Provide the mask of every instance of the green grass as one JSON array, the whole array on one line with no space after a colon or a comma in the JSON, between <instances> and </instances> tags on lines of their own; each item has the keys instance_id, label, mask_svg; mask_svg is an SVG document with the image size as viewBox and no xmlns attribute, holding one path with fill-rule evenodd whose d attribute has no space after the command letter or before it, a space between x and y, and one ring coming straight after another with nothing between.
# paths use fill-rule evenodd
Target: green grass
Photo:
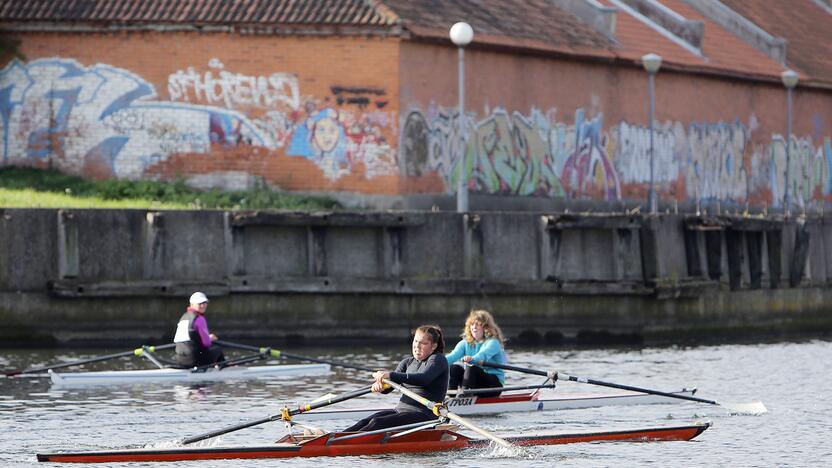
<instances>
[{"instance_id":1,"label":"green grass","mask_svg":"<svg viewBox=\"0 0 832 468\"><path fill-rule=\"evenodd\" d=\"M188 187L182 179L172 182L116 180L89 181L52 170L44 170L28 168L9 167L0 169L0 207L13 208L128 208L161 210L192 209L274 209L297 210L336 209L341 207L335 200L322 197L312 197L288 194L265 189L229 192L217 191L201 191Z\"/></svg>"}]
</instances>

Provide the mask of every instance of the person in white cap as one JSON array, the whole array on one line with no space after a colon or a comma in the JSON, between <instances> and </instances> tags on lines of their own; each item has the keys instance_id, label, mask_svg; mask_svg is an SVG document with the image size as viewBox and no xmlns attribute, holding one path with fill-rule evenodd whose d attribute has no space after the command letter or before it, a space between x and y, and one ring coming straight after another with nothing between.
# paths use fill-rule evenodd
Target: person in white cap
<instances>
[{"instance_id":1,"label":"person in white cap","mask_svg":"<svg viewBox=\"0 0 832 468\"><path fill-rule=\"evenodd\" d=\"M209 365L224 361L224 356L221 347L213 342L218 339L216 335L210 332L204 315L209 303L207 296L202 292L194 292L190 297L189 306L178 322L174 339L177 362L186 367Z\"/></svg>"}]
</instances>

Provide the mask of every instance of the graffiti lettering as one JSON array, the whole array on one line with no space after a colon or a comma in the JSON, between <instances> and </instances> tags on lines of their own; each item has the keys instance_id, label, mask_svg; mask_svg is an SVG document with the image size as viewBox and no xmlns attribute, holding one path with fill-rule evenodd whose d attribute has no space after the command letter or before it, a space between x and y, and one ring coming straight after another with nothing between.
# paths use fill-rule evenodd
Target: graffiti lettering
<instances>
[{"instance_id":1,"label":"graffiti lettering","mask_svg":"<svg viewBox=\"0 0 832 468\"><path fill-rule=\"evenodd\" d=\"M688 170L686 176L688 195L693 197L719 199L745 199L748 195L748 169L744 157L746 144L749 139L748 131L740 122L730 124L723 123L711 124L691 124L688 131L689 155Z\"/></svg>"},{"instance_id":2,"label":"graffiti lettering","mask_svg":"<svg viewBox=\"0 0 832 468\"><path fill-rule=\"evenodd\" d=\"M188 67L186 71L180 70L170 75L168 79L168 92L172 101L219 103L230 109L236 106L260 106L272 108L283 106L296 111L300 106L300 95L297 77L288 73L274 73L268 76L249 76L220 70L216 77L211 70L200 74L192 67Z\"/></svg>"},{"instance_id":3,"label":"graffiti lettering","mask_svg":"<svg viewBox=\"0 0 832 468\"><path fill-rule=\"evenodd\" d=\"M613 131L616 145L615 166L623 183L650 183L650 128L632 125L622 121ZM654 129L653 146L655 153L653 159L654 182L658 183L675 181L679 173L678 157L676 153L677 139L674 126L669 123Z\"/></svg>"}]
</instances>

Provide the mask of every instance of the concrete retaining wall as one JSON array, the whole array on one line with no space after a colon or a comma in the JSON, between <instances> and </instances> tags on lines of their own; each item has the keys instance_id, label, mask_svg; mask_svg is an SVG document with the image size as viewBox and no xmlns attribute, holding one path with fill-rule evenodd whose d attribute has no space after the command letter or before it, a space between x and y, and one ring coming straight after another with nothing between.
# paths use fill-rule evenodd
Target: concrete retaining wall
<instances>
[{"instance_id":1,"label":"concrete retaining wall","mask_svg":"<svg viewBox=\"0 0 832 468\"><path fill-rule=\"evenodd\" d=\"M170 340L174 323L186 305L188 294L203 289L213 300L208 316L212 329L224 337L266 342L386 341L407 339L410 329L424 322L439 322L454 336L471 306L491 309L510 338L523 342L676 340L705 335L832 331L829 279L825 268L832 253L832 227L825 217L787 219L773 217L565 213L333 212L300 213L264 212L6 209L0 221L0 339L7 344L88 344L160 342Z\"/></svg>"}]
</instances>

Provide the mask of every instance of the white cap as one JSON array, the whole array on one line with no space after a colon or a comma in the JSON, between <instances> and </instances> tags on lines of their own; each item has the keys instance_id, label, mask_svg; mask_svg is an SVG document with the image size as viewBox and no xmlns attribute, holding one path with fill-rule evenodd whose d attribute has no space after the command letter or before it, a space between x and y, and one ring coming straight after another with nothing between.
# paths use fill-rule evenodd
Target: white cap
<instances>
[{"instance_id":1,"label":"white cap","mask_svg":"<svg viewBox=\"0 0 832 468\"><path fill-rule=\"evenodd\" d=\"M207 296L202 292L194 292L190 297L190 303L193 304L200 304L204 303L209 302Z\"/></svg>"}]
</instances>

